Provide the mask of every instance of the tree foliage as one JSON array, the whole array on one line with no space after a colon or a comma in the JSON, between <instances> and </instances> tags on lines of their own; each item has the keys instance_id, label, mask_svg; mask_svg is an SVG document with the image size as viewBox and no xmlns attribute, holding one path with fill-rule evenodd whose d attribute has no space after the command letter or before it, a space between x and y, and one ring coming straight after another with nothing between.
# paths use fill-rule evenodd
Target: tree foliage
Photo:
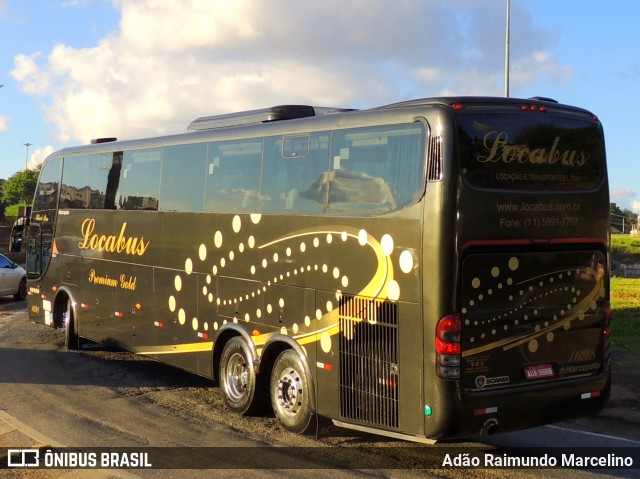
<instances>
[{"instance_id":1,"label":"tree foliage","mask_svg":"<svg viewBox=\"0 0 640 479\"><path fill-rule=\"evenodd\" d=\"M612 227L616 228L619 232L626 233L630 232L630 231L633 226L637 227L638 223L638 214L626 208L622 209L617 204L612 202L610 205L611 221Z\"/></svg>"},{"instance_id":2,"label":"tree foliage","mask_svg":"<svg viewBox=\"0 0 640 479\"><path fill-rule=\"evenodd\" d=\"M5 181L2 185L3 194L2 195L2 203L6 206L14 204L20 204L27 205L32 202L38 179L39 169L32 169L34 170L21 171L16 173Z\"/></svg>"}]
</instances>

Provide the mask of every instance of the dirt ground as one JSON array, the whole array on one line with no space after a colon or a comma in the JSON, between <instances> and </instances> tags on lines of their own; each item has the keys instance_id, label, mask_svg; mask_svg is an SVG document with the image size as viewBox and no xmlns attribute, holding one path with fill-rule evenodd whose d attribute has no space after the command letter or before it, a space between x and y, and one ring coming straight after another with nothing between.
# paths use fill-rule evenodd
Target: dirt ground
<instances>
[{"instance_id":1,"label":"dirt ground","mask_svg":"<svg viewBox=\"0 0 640 479\"><path fill-rule=\"evenodd\" d=\"M625 408L640 415L640 352L630 351L612 351L613 368L612 371L613 380L612 393L608 404L608 408Z\"/></svg>"}]
</instances>

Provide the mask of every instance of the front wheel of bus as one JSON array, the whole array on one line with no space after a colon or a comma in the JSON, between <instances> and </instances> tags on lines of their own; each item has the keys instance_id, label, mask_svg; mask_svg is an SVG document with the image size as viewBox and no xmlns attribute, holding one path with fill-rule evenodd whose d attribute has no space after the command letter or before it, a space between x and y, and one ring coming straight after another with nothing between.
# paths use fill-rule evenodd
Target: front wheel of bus
<instances>
[{"instance_id":1,"label":"front wheel of bus","mask_svg":"<svg viewBox=\"0 0 640 479\"><path fill-rule=\"evenodd\" d=\"M245 341L237 336L228 341L223 350L220 363L219 377L225 404L232 411L241 414L248 414L256 412L260 409L260 398L258 392L258 379L255 372L251 352Z\"/></svg>"},{"instance_id":2,"label":"front wheel of bus","mask_svg":"<svg viewBox=\"0 0 640 479\"><path fill-rule=\"evenodd\" d=\"M65 330L65 346L67 350L80 350L80 339L77 333L77 327L70 300L66 300L62 314L61 322Z\"/></svg>"},{"instance_id":3,"label":"front wheel of bus","mask_svg":"<svg viewBox=\"0 0 640 479\"><path fill-rule=\"evenodd\" d=\"M270 383L270 393L273 410L279 421L285 429L298 434L308 434L313 432L312 418L315 416L312 410L310 384L300 357L294 350L286 350L279 355L274 365Z\"/></svg>"}]
</instances>

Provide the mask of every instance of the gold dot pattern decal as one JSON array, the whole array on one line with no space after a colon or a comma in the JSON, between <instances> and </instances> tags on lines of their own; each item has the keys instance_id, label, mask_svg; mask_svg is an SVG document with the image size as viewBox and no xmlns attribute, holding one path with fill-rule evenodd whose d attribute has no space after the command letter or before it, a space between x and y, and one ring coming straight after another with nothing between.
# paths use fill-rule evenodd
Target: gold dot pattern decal
<instances>
[{"instance_id":1,"label":"gold dot pattern decal","mask_svg":"<svg viewBox=\"0 0 640 479\"><path fill-rule=\"evenodd\" d=\"M270 224L274 217L265 217L259 214L217 216L214 229L207 240L196 243L191 254L187 254L183 261L184 268L173 276L173 290L167 299L168 308L180 326L188 324L198 338L208 338L207 331L218 331L224 324L253 322L261 326L261 335L253 339L257 345L265 342L269 335L284 331L295 336L301 344L320 340L323 350L331 346L330 336L337 333L337 311L345 291L352 296L359 295L380 300L400 301L402 297L402 281L393 275L396 270L401 276L414 275L418 264L414 250L399 246L392 233L382 233L377 239L365 228L355 228L351 226L323 226L298 230L274 238ZM335 292L335 301L328 300L318 305L309 304L307 311L293 310L281 285L301 287ZM223 288L228 277L242 279L243 288ZM288 318L284 325L277 324L274 318ZM358 257L356 269L346 266L353 263L352 257ZM198 284L195 291L186 284ZM196 301L189 295L198 295Z\"/></svg>"},{"instance_id":2,"label":"gold dot pattern decal","mask_svg":"<svg viewBox=\"0 0 640 479\"><path fill-rule=\"evenodd\" d=\"M544 343L552 343L557 339L556 330L569 331L574 322L580 322L597 311L597 300L604 297L604 262L595 262L593 256L582 252L576 254L580 261L570 254L558 255L554 253L513 255L477 255L466 260L463 275L467 278L463 288L461 311L463 319L463 356L470 356L498 347L508 350L524 344L531 354L540 351Z\"/></svg>"}]
</instances>

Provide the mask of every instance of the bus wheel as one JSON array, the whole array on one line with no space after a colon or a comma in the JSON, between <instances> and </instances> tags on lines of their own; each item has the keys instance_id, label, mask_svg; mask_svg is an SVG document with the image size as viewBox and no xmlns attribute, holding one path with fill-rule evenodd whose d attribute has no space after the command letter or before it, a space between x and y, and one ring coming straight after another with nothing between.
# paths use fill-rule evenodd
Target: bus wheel
<instances>
[{"instance_id":1,"label":"bus wheel","mask_svg":"<svg viewBox=\"0 0 640 479\"><path fill-rule=\"evenodd\" d=\"M65 348L68 350L76 350L80 349L80 339L77 333L76 324L70 300L68 298L65 302L62 312L62 318L61 323L65 330Z\"/></svg>"},{"instance_id":2,"label":"bus wheel","mask_svg":"<svg viewBox=\"0 0 640 479\"><path fill-rule=\"evenodd\" d=\"M313 432L312 419L314 415L312 409L310 384L305 372L302 361L297 353L292 350L286 350L279 355L273 367L270 385L270 393L273 410L276 416L284 428L292 432L300 434L308 434Z\"/></svg>"},{"instance_id":3,"label":"bus wheel","mask_svg":"<svg viewBox=\"0 0 640 479\"><path fill-rule=\"evenodd\" d=\"M223 350L220 362L219 378L226 406L232 411L241 414L248 414L256 412L260 407L260 395L256 394L258 381L253 365L252 355L245 341L239 337L234 337L228 341Z\"/></svg>"}]
</instances>

